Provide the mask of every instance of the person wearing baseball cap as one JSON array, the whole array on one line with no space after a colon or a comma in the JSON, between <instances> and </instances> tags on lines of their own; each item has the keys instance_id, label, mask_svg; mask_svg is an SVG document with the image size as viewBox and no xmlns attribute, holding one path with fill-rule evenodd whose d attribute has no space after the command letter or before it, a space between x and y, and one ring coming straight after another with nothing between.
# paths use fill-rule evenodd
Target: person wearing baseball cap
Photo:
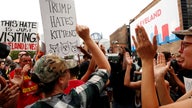
<instances>
[{"instance_id":1,"label":"person wearing baseball cap","mask_svg":"<svg viewBox=\"0 0 192 108\"><path fill-rule=\"evenodd\" d=\"M77 25L76 30L78 34L84 41L92 53L92 57L96 58L95 63L97 64L98 68L90 77L88 81L86 83L76 87L76 88L72 89L68 95L64 94L63 90L67 88L70 77L70 68L71 68L75 67L65 59L53 54L47 54L38 59L34 66L34 72L32 72L32 75L31 80L38 84L38 92L43 94L44 95L44 99L42 99L32 104L27 106L26 108L86 108L90 106L93 102L95 97L100 95L100 94L105 86L109 77L110 71L111 69L107 59L96 43L91 39L90 34L89 28L86 26Z\"/></svg>"},{"instance_id":2,"label":"person wearing baseball cap","mask_svg":"<svg viewBox=\"0 0 192 108\"><path fill-rule=\"evenodd\" d=\"M181 60L178 61L179 65L180 63L182 67L186 69L192 69L192 26L190 27L188 28L190 29L177 31L171 32L174 34L183 41L181 41L181 45L179 51L179 52L181 56Z\"/></svg>"},{"instance_id":3,"label":"person wearing baseball cap","mask_svg":"<svg viewBox=\"0 0 192 108\"><path fill-rule=\"evenodd\" d=\"M192 70L192 27L189 27L189 28L185 30L173 31L172 33L176 35L177 37L181 39L180 47L178 51L180 54L180 58L181 59L177 60L178 65L179 63L183 69ZM161 74L160 74L155 78L159 80L156 81L157 84L156 87L158 95L161 105L165 105L173 103L177 106L182 105L180 104L176 103L175 104L173 100L168 93L165 88L162 87L164 87L161 82L162 82L164 78L162 77L165 77ZM188 91L190 92L186 92L186 94L185 94L180 98L176 101L187 100L182 102L186 102L192 95L192 91ZM187 105L182 107L188 108L187 107L191 108L192 106L191 106L187 104L184 105ZM167 69L164 71L168 71L168 67ZM173 107L176 108L178 107Z\"/></svg>"},{"instance_id":4,"label":"person wearing baseball cap","mask_svg":"<svg viewBox=\"0 0 192 108\"><path fill-rule=\"evenodd\" d=\"M182 40L183 40L185 36L192 36L192 26L190 27L186 30L173 31L172 33L176 35L176 36Z\"/></svg>"},{"instance_id":5,"label":"person wearing baseball cap","mask_svg":"<svg viewBox=\"0 0 192 108\"><path fill-rule=\"evenodd\" d=\"M134 36L133 39L134 43L136 46L137 53L140 55L142 62L142 81L141 85L142 108L182 108L180 107L187 108L191 108L192 106L192 90L181 96L175 103L170 96L167 86L165 82L164 75L169 71L171 71L170 63L166 63L165 57L162 52L158 54L156 63L155 61L154 63L154 57L156 53L157 49L157 43L156 36L154 36L153 41L152 43L151 43L145 30L144 27L139 26L135 29L136 33L136 39ZM181 56L181 60L179 60L179 64L181 64L182 68L190 70L192 70L192 27L190 27L190 28L186 30L174 31L173 34L174 34L181 39L181 45L179 49L179 52Z\"/></svg>"}]
</instances>

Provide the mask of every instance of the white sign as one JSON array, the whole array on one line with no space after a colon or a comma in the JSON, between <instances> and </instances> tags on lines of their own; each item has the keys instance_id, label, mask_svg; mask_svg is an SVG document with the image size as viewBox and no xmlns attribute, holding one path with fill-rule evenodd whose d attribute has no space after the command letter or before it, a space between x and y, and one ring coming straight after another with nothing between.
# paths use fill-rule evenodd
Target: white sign
<instances>
[{"instance_id":1,"label":"white sign","mask_svg":"<svg viewBox=\"0 0 192 108\"><path fill-rule=\"evenodd\" d=\"M80 40L76 32L76 16L75 11L74 0L38 0L40 1L40 5L42 18L44 34L44 38L46 47L46 53L54 53L62 57L65 56L70 55L74 55L78 54L77 46L79 46L80 42Z\"/></svg>"},{"instance_id":2,"label":"white sign","mask_svg":"<svg viewBox=\"0 0 192 108\"><path fill-rule=\"evenodd\" d=\"M186 92L187 92L192 90L192 79L190 78L184 77L184 81Z\"/></svg>"},{"instance_id":3,"label":"white sign","mask_svg":"<svg viewBox=\"0 0 192 108\"><path fill-rule=\"evenodd\" d=\"M136 29L137 25L144 26L144 28L145 28L150 40L152 40L153 36L156 35L157 35L157 40L159 45L162 44L173 42L179 40L173 33L172 35L172 31L179 30L180 30L179 12L178 5L178 1L176 0L160 0L157 4L144 13L139 17L133 21L130 25L130 30L131 36L136 36L135 31L135 27ZM135 50L135 46L133 45L133 41L131 42L132 46L132 50Z\"/></svg>"},{"instance_id":4,"label":"white sign","mask_svg":"<svg viewBox=\"0 0 192 108\"><path fill-rule=\"evenodd\" d=\"M36 37L38 30L38 23L36 22L17 21L15 20L3 20L5 21L1 21L0 28L0 42L4 43L9 45L12 51L15 50L22 50L35 51L36 49Z\"/></svg>"}]
</instances>

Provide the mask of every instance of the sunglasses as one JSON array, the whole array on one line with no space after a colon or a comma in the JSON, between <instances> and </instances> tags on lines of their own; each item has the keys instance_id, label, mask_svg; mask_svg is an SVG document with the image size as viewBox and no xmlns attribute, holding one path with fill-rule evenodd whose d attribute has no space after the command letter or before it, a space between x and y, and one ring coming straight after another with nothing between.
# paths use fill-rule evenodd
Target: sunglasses
<instances>
[{"instance_id":1,"label":"sunglasses","mask_svg":"<svg viewBox=\"0 0 192 108\"><path fill-rule=\"evenodd\" d=\"M192 42L181 41L181 49L182 51L187 47L190 45L192 45Z\"/></svg>"}]
</instances>

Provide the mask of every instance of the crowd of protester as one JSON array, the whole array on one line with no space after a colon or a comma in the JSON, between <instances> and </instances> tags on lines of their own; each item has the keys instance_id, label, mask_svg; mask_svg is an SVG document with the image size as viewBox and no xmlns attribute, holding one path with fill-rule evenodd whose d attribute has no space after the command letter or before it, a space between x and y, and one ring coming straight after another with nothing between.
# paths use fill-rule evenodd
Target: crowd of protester
<instances>
[{"instance_id":1,"label":"crowd of protester","mask_svg":"<svg viewBox=\"0 0 192 108\"><path fill-rule=\"evenodd\" d=\"M62 58L54 54L46 54L39 46L40 37L37 34L37 49L34 57L31 57L27 51L19 51L17 60L12 60L9 55L10 51L9 47L1 43L0 52L0 107L7 108L76 108L156 108L160 107L165 108L178 108L183 107L188 108L192 107L191 101L192 91L186 91L184 77L188 78L192 78L192 74L190 72L192 69L192 27L186 30L172 32L181 39L181 46L176 55L166 51L157 52L157 41L155 35L151 44L149 40L144 28L139 26L135 29L136 35L133 39L136 49L136 53L131 52L127 47L119 47L117 52L110 51L107 53L118 53L118 55L114 61L107 57L106 50L104 46L97 43L90 38L89 28L85 26L77 25L76 30L78 34L84 41L84 46L77 46L83 55L83 58L77 60L73 58L63 57Z\"/></svg>"}]
</instances>

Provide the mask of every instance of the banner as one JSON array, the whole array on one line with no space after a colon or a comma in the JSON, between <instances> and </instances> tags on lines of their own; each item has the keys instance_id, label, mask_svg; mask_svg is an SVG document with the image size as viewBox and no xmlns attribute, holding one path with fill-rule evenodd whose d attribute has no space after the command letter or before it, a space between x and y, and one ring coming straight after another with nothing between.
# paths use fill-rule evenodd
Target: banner
<instances>
[{"instance_id":1,"label":"banner","mask_svg":"<svg viewBox=\"0 0 192 108\"><path fill-rule=\"evenodd\" d=\"M44 34L44 38L46 47L46 53L54 53L62 57L69 55L74 55L78 54L77 46L79 46L80 42L78 35L77 37L76 28L76 18L74 2L73 0L39 0L40 4L41 13L43 25Z\"/></svg>"},{"instance_id":2,"label":"banner","mask_svg":"<svg viewBox=\"0 0 192 108\"><path fill-rule=\"evenodd\" d=\"M10 46L11 50L22 50L35 51L36 49L36 37L38 29L38 23L36 22L27 22L23 21L9 20L3 20L5 21L1 21L0 28L0 42L3 43L8 44Z\"/></svg>"},{"instance_id":3,"label":"banner","mask_svg":"<svg viewBox=\"0 0 192 108\"><path fill-rule=\"evenodd\" d=\"M147 33L150 40L151 42L155 35L157 35L157 39L158 45L161 45L174 42L179 40L179 38L177 38L175 34L172 33L172 31L175 31L180 29L180 21L179 12L178 1L176 0L160 0L159 2L146 11L143 11L143 14L137 18L135 19L133 19L133 21L130 25L130 35L132 36L136 36L135 32L135 28L139 25L144 27ZM131 41L131 47L133 51L135 50L135 46L132 40ZM174 13L173 11L174 9Z\"/></svg>"}]
</instances>

